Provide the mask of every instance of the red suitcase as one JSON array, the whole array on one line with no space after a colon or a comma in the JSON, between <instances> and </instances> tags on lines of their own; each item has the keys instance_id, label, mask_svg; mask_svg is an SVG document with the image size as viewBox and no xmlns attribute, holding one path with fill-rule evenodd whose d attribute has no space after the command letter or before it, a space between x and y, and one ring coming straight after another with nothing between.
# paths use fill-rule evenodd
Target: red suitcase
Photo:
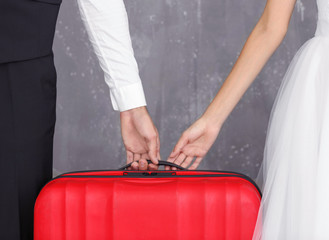
<instances>
[{"instance_id":1,"label":"red suitcase","mask_svg":"<svg viewBox=\"0 0 329 240\"><path fill-rule=\"evenodd\" d=\"M129 166L128 164L117 170L103 170L79 171L64 173L52 179L41 190L35 203L34 212L34 240L131 240L213 240L247 240L251 239L256 221L261 198L261 192L255 183L247 176L240 173L228 171L192 170L184 170L170 171L166 170L150 171L142 171L124 170ZM182 169L179 165L160 160L159 165L170 165Z\"/></svg>"}]
</instances>

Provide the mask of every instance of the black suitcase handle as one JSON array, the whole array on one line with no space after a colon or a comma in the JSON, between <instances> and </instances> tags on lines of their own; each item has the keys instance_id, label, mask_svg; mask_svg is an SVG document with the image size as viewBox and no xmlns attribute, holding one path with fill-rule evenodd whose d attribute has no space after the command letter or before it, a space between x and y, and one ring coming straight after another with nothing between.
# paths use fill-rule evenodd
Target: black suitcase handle
<instances>
[{"instance_id":1,"label":"black suitcase handle","mask_svg":"<svg viewBox=\"0 0 329 240\"><path fill-rule=\"evenodd\" d=\"M157 161L159 162L158 165L161 166L159 165L167 166L176 167L177 169L184 170L188 170L188 169L174 163L166 161L161 160ZM119 170L124 170L129 167L131 166L132 162L130 163L125 165L120 168L116 169ZM152 163L152 161L151 160L147 160L148 164ZM139 162L137 161L139 160L135 161L135 162Z\"/></svg>"}]
</instances>

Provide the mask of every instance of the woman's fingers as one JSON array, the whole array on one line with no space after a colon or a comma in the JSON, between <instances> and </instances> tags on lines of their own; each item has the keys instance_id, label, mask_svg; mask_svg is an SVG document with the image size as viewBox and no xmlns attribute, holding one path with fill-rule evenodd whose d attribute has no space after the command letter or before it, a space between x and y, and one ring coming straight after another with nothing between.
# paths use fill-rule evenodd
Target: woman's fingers
<instances>
[{"instance_id":1,"label":"woman's fingers","mask_svg":"<svg viewBox=\"0 0 329 240\"><path fill-rule=\"evenodd\" d=\"M178 141L170 155L170 158L176 158L176 156L180 153L182 148L188 143L188 136L187 132L184 132Z\"/></svg>"},{"instance_id":2,"label":"woman's fingers","mask_svg":"<svg viewBox=\"0 0 329 240\"><path fill-rule=\"evenodd\" d=\"M181 136L177 143L176 144L169 157L167 161L171 162L175 162L178 157L180 156L181 150L184 146L188 144L188 135L186 131L181 135ZM176 170L176 168L175 167L171 167L167 166L166 165L165 170Z\"/></svg>"},{"instance_id":3,"label":"woman's fingers","mask_svg":"<svg viewBox=\"0 0 329 240\"><path fill-rule=\"evenodd\" d=\"M188 156L200 156L199 146L195 144L188 144L190 145L186 145L182 150L182 152Z\"/></svg>"},{"instance_id":4,"label":"woman's fingers","mask_svg":"<svg viewBox=\"0 0 329 240\"><path fill-rule=\"evenodd\" d=\"M194 158L194 156L187 156L185 160L181 165L182 167L186 168L190 165Z\"/></svg>"},{"instance_id":5,"label":"woman's fingers","mask_svg":"<svg viewBox=\"0 0 329 240\"><path fill-rule=\"evenodd\" d=\"M202 157L197 157L193 164L187 169L191 170L196 170L202 160Z\"/></svg>"},{"instance_id":6,"label":"woman's fingers","mask_svg":"<svg viewBox=\"0 0 329 240\"><path fill-rule=\"evenodd\" d=\"M174 162L175 164L179 165L185 160L186 156L184 153L180 153L180 154L176 159ZM177 168L176 167L172 167L172 170L177 170Z\"/></svg>"}]
</instances>

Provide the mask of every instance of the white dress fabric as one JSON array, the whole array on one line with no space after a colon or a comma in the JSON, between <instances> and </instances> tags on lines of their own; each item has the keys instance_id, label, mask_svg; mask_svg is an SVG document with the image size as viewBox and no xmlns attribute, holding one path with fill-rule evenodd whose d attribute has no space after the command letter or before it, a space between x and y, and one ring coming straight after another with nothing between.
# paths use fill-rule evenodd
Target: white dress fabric
<instances>
[{"instance_id":1,"label":"white dress fabric","mask_svg":"<svg viewBox=\"0 0 329 240\"><path fill-rule=\"evenodd\" d=\"M329 240L329 234L329 0L317 0L318 12L317 28L314 37L305 42L296 54L290 64L281 84L272 109L269 122L264 152L264 158L256 180L262 191L263 195L252 240Z\"/></svg>"}]
</instances>

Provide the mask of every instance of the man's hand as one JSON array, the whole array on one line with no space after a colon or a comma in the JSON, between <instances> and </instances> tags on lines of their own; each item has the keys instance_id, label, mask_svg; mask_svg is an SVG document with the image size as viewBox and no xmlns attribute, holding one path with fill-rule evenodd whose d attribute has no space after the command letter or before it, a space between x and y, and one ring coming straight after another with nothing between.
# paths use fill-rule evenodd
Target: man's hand
<instances>
[{"instance_id":1,"label":"man's hand","mask_svg":"<svg viewBox=\"0 0 329 240\"><path fill-rule=\"evenodd\" d=\"M152 120L146 108L147 107L140 107L125 111L120 113L121 125L121 132L124 144L126 149L127 155L127 163L134 162L128 170L157 170L158 168L157 164L160 157L160 144L158 132L152 121ZM153 162L150 164L147 163L146 159L149 159ZM139 163L132 161L137 161L138 159Z\"/></svg>"},{"instance_id":2,"label":"man's hand","mask_svg":"<svg viewBox=\"0 0 329 240\"><path fill-rule=\"evenodd\" d=\"M169 157L168 160L169 161L186 168L190 165L194 158L197 158L189 168L191 170L195 170L199 165L201 161L213 144L217 137L220 131L220 127L215 127L215 125L210 123L206 118L200 118L186 130L181 136ZM165 170L177 170L176 167L165 166Z\"/></svg>"}]
</instances>

